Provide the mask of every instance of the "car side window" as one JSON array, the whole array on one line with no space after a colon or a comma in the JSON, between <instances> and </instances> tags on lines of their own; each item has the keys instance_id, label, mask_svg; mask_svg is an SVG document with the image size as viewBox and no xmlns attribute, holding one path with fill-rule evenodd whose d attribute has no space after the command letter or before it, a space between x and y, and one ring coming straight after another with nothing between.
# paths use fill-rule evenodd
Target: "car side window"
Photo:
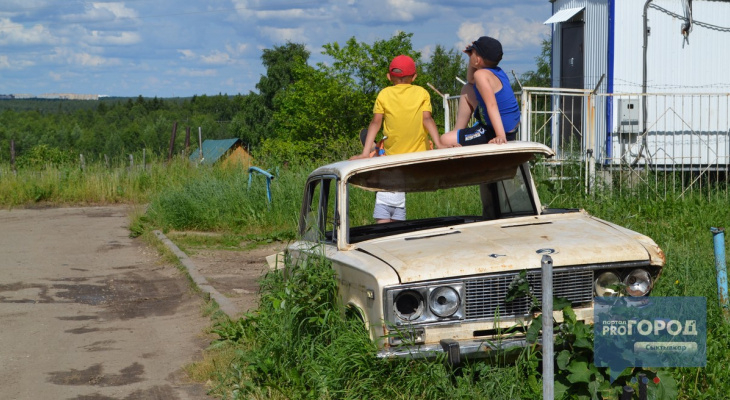
<instances>
[{"instance_id":1,"label":"car side window","mask_svg":"<svg viewBox=\"0 0 730 400\"><path fill-rule=\"evenodd\" d=\"M523 174L523 167L519 167L513 179L507 179L497 182L497 189L499 201L500 213L503 216L518 215L531 215L536 212L531 199L529 188L525 182Z\"/></svg>"},{"instance_id":2,"label":"car side window","mask_svg":"<svg viewBox=\"0 0 730 400\"><path fill-rule=\"evenodd\" d=\"M323 178L315 180L309 182L307 197L308 201L303 220L304 226L302 234L304 240L316 242L332 242L336 240L336 180L332 178Z\"/></svg>"}]
</instances>

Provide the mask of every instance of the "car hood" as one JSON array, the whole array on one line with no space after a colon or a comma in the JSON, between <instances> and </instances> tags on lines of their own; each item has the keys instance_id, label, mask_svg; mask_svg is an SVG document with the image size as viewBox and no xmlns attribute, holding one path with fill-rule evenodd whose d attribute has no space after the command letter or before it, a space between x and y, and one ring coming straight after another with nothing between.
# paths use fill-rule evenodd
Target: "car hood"
<instances>
[{"instance_id":1,"label":"car hood","mask_svg":"<svg viewBox=\"0 0 730 400\"><path fill-rule=\"evenodd\" d=\"M540 268L542 256L547 253L552 257L554 267L650 260L650 255L642 243L634 237L648 238L627 229L618 229L613 225L582 212L564 214L483 222L409 233L360 243L355 247L389 264L398 274L402 283L479 274L506 272L516 270Z\"/></svg>"}]
</instances>

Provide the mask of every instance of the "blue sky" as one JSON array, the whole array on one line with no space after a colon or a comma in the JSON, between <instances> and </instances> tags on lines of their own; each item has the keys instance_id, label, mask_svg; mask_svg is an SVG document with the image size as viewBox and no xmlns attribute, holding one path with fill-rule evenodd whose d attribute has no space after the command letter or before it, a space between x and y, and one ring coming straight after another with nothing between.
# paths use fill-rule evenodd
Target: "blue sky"
<instances>
[{"instance_id":1,"label":"blue sky","mask_svg":"<svg viewBox=\"0 0 730 400\"><path fill-rule=\"evenodd\" d=\"M366 43L389 38L398 31L413 33L412 44L427 59L436 45L460 49L483 34L502 40L505 54L501 67L519 74L533 69L542 39L549 38L550 28L542 23L552 14L549 0L440 0L197 0L132 0L119 2L62 0L2 0L0 7L0 94L20 94L69 93L120 96L171 97L247 93L252 90L265 70L260 63L261 50L288 42L304 43L311 53L310 64L329 61L321 52L322 45L334 42L344 43L351 37Z\"/></svg>"}]
</instances>

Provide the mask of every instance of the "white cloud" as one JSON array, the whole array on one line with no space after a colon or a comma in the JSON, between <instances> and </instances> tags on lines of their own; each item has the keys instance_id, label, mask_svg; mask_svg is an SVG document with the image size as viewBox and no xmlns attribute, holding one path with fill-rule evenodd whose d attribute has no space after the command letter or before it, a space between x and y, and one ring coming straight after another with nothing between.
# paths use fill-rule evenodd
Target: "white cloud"
<instances>
[{"instance_id":1,"label":"white cloud","mask_svg":"<svg viewBox=\"0 0 730 400\"><path fill-rule=\"evenodd\" d=\"M141 40L140 34L136 32L126 32L110 33L94 30L89 32L87 36L83 38L83 41L89 44L98 46L109 45L131 45L139 43Z\"/></svg>"},{"instance_id":2,"label":"white cloud","mask_svg":"<svg viewBox=\"0 0 730 400\"><path fill-rule=\"evenodd\" d=\"M54 54L48 57L51 61L74 66L96 67L109 66L116 66L121 65L120 60L113 58L107 58L97 55L90 54L85 52L78 52L68 48L57 47L53 49Z\"/></svg>"},{"instance_id":3,"label":"white cloud","mask_svg":"<svg viewBox=\"0 0 730 400\"><path fill-rule=\"evenodd\" d=\"M241 55L246 52L246 51L249 47L250 46L246 43L238 43L234 45L228 44L225 47L228 52L233 55Z\"/></svg>"},{"instance_id":4,"label":"white cloud","mask_svg":"<svg viewBox=\"0 0 730 400\"><path fill-rule=\"evenodd\" d=\"M138 13L133 9L127 8L123 2L107 3L93 3L87 3L83 14L69 14L62 17L63 20L78 22L109 22L121 19L134 19L138 17Z\"/></svg>"},{"instance_id":5,"label":"white cloud","mask_svg":"<svg viewBox=\"0 0 730 400\"><path fill-rule=\"evenodd\" d=\"M421 56L421 60L429 60L433 52L433 46L429 44L425 46L420 49Z\"/></svg>"},{"instance_id":6,"label":"white cloud","mask_svg":"<svg viewBox=\"0 0 730 400\"><path fill-rule=\"evenodd\" d=\"M300 43L308 41L308 39L304 33L306 29L302 28L281 28L267 27L263 27L259 29L263 35L269 37L273 41L279 43L290 41Z\"/></svg>"},{"instance_id":7,"label":"white cloud","mask_svg":"<svg viewBox=\"0 0 730 400\"><path fill-rule=\"evenodd\" d=\"M110 11L118 18L137 18L138 14L135 10L128 8L125 6L124 2L117 2L115 3L92 3L93 7L100 9L105 9Z\"/></svg>"},{"instance_id":8,"label":"white cloud","mask_svg":"<svg viewBox=\"0 0 730 400\"><path fill-rule=\"evenodd\" d=\"M188 77L213 77L217 75L217 71L214 69L199 69L181 68L177 70L170 73L173 75L176 75Z\"/></svg>"},{"instance_id":9,"label":"white cloud","mask_svg":"<svg viewBox=\"0 0 730 400\"><path fill-rule=\"evenodd\" d=\"M10 58L5 55L0 55L0 69L4 69L19 70L36 65L35 61L25 59L21 59L17 57Z\"/></svg>"},{"instance_id":10,"label":"white cloud","mask_svg":"<svg viewBox=\"0 0 730 400\"><path fill-rule=\"evenodd\" d=\"M239 16L249 19L268 20L281 20L299 24L306 20L314 20L327 19L332 16L327 4L320 6L314 4L320 2L307 2L300 4L295 3L289 8L280 6L281 3L266 2L259 0L231 0ZM311 8L301 7L301 5L313 5Z\"/></svg>"},{"instance_id":11,"label":"white cloud","mask_svg":"<svg viewBox=\"0 0 730 400\"><path fill-rule=\"evenodd\" d=\"M541 22L535 22L522 18L516 17L503 21L493 21L485 23L477 22L464 22L458 27L457 35L460 40L456 45L460 49L464 47L481 36L490 36L499 40L503 45L505 54L508 54L509 49L521 49L533 46L539 46L544 38L549 32L549 28L544 26Z\"/></svg>"},{"instance_id":12,"label":"white cloud","mask_svg":"<svg viewBox=\"0 0 730 400\"><path fill-rule=\"evenodd\" d=\"M235 62L229 53L216 50L211 51L208 55L199 55L193 51L189 49L180 49L176 51L183 55L182 59L186 60L190 60L199 61L205 64L220 65L231 64Z\"/></svg>"},{"instance_id":13,"label":"white cloud","mask_svg":"<svg viewBox=\"0 0 730 400\"><path fill-rule=\"evenodd\" d=\"M11 45L29 45L50 44L56 42L49 30L41 24L37 24L30 28L27 28L21 24L13 22L8 18L0 18L0 45L6 46Z\"/></svg>"},{"instance_id":14,"label":"white cloud","mask_svg":"<svg viewBox=\"0 0 730 400\"><path fill-rule=\"evenodd\" d=\"M229 54L217 50L213 50L209 55L205 55L201 56L201 61L206 64L228 64L232 62L232 60Z\"/></svg>"},{"instance_id":15,"label":"white cloud","mask_svg":"<svg viewBox=\"0 0 730 400\"><path fill-rule=\"evenodd\" d=\"M176 50L183 55L183 59L193 59L197 56L196 55L192 50L188 49L178 49L180 50Z\"/></svg>"}]
</instances>

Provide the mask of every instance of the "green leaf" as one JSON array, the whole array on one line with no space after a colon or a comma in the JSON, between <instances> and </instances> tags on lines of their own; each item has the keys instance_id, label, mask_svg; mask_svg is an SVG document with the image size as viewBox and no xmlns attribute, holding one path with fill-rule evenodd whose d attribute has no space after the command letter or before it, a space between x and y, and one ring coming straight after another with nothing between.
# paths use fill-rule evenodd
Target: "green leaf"
<instances>
[{"instance_id":1,"label":"green leaf","mask_svg":"<svg viewBox=\"0 0 730 400\"><path fill-rule=\"evenodd\" d=\"M601 398L599 395L601 382L596 381L592 381L588 383L588 389L592 400L600 400Z\"/></svg>"},{"instance_id":2,"label":"green leaf","mask_svg":"<svg viewBox=\"0 0 730 400\"><path fill-rule=\"evenodd\" d=\"M556 311L564 311L564 316L565 314L565 310L570 309L571 303L568 299L560 297L554 297L553 300L553 310ZM575 315L573 312L573 317L575 317ZM572 312L572 310L569 311Z\"/></svg>"},{"instance_id":3,"label":"green leaf","mask_svg":"<svg viewBox=\"0 0 730 400\"><path fill-rule=\"evenodd\" d=\"M593 348L593 343L588 339L584 337L579 337L581 338L576 338L575 342L573 344L574 347L592 350Z\"/></svg>"},{"instance_id":4,"label":"green leaf","mask_svg":"<svg viewBox=\"0 0 730 400\"><path fill-rule=\"evenodd\" d=\"M569 365L571 353L567 350L562 350L558 355L556 358L557 363L559 370L563 370L567 369L568 365Z\"/></svg>"},{"instance_id":5,"label":"green leaf","mask_svg":"<svg viewBox=\"0 0 730 400\"><path fill-rule=\"evenodd\" d=\"M586 383L590 382L593 374L588 367L588 363L583 361L575 361L570 363L567 369L570 373L567 378L571 383Z\"/></svg>"},{"instance_id":6,"label":"green leaf","mask_svg":"<svg viewBox=\"0 0 730 400\"><path fill-rule=\"evenodd\" d=\"M529 282L526 276L526 270L522 270L518 275L514 277L509 286L505 299L506 302L511 302L515 300L529 295Z\"/></svg>"},{"instance_id":7,"label":"green leaf","mask_svg":"<svg viewBox=\"0 0 730 400\"><path fill-rule=\"evenodd\" d=\"M528 343L536 343L539 337L540 332L542 325L542 315L539 315L532 321L527 331L526 335L526 339Z\"/></svg>"},{"instance_id":8,"label":"green leaf","mask_svg":"<svg viewBox=\"0 0 730 400\"><path fill-rule=\"evenodd\" d=\"M561 399L566 396L565 395L569 393L570 386L562 382L562 379L557 379L555 380L554 385L554 398L557 399Z\"/></svg>"},{"instance_id":9,"label":"green leaf","mask_svg":"<svg viewBox=\"0 0 730 400\"><path fill-rule=\"evenodd\" d=\"M575 324L577 320L577 319L576 315L569 302L568 301L568 305L566 307L562 308L564 320L566 323Z\"/></svg>"},{"instance_id":10,"label":"green leaf","mask_svg":"<svg viewBox=\"0 0 730 400\"><path fill-rule=\"evenodd\" d=\"M647 396L648 400L667 400L676 399L678 396L678 392L677 383L669 370L659 370L656 374L660 381L658 384L654 384L651 380L651 377L648 385Z\"/></svg>"}]
</instances>

